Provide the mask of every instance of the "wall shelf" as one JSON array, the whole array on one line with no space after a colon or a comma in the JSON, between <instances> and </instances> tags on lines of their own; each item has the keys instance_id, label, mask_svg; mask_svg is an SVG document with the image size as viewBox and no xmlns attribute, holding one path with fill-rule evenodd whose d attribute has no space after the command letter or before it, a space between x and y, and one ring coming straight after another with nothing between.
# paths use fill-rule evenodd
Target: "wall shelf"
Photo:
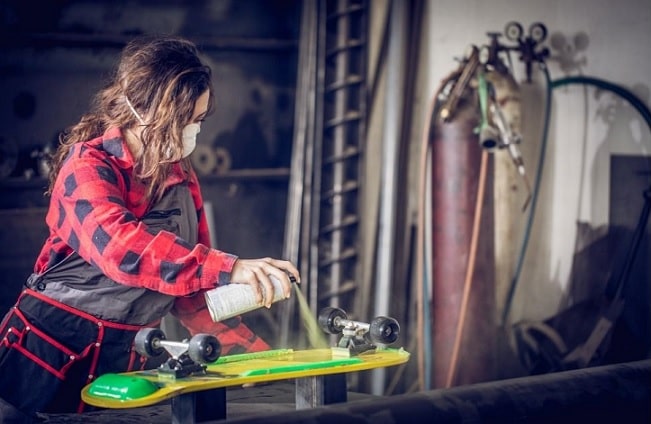
<instances>
[{"instance_id":1,"label":"wall shelf","mask_svg":"<svg viewBox=\"0 0 651 424\"><path fill-rule=\"evenodd\" d=\"M106 33L94 34L54 32L34 33L5 33L0 36L0 47L15 48L35 47L39 48L48 47L94 48L112 48L121 49L138 34L110 34ZM186 35L205 50L251 51L255 52L266 51L277 51L282 52L296 50L298 45L296 39L237 37L210 37Z\"/></svg>"}]
</instances>

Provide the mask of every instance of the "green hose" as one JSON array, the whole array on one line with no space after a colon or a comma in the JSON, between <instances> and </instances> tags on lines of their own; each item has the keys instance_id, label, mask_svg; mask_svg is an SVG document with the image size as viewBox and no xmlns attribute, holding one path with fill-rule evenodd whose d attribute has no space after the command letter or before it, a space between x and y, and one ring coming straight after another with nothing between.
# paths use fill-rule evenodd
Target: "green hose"
<instances>
[{"instance_id":1,"label":"green hose","mask_svg":"<svg viewBox=\"0 0 651 424\"><path fill-rule=\"evenodd\" d=\"M618 85L599 79L592 77L576 76L574 77L568 77L556 80L551 82L551 87L552 89L561 87L566 85L577 84L590 85L613 92L629 102L641 115L651 130L651 112L647 106L632 93L626 89Z\"/></svg>"},{"instance_id":2,"label":"green hose","mask_svg":"<svg viewBox=\"0 0 651 424\"><path fill-rule=\"evenodd\" d=\"M632 93L626 89L618 85L594 77L580 76L567 77L552 81L550 79L548 70L545 64L542 62L541 67L545 76L546 82L547 90L542 139L538 165L534 185L532 192L531 210L526 223L524 236L514 275L509 288L502 317L502 325L506 326L518 281L520 277L533 223L545 158L552 100L552 89L574 84L589 85L612 92L629 102L640 114L643 118L651 132L651 112L647 106Z\"/></svg>"}]
</instances>

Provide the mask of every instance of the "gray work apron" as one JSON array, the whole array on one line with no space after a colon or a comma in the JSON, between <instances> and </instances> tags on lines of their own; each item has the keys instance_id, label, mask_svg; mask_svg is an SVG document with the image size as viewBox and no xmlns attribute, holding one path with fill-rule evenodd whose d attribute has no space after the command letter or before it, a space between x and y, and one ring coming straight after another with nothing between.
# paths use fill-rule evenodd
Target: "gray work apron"
<instances>
[{"instance_id":1,"label":"gray work apron","mask_svg":"<svg viewBox=\"0 0 651 424\"><path fill-rule=\"evenodd\" d=\"M27 414L38 412L83 412L84 406L80 399L81 389L98 375L110 372L120 372L157 366L165 357L148 362L133 350L133 339L137 331L144 326L158 325L161 319L173 307L174 297L146 289L122 285L106 277L94 266L86 262L74 253L43 273L31 276L15 306L7 314L0 325L0 399L0 418L8 404ZM162 230L173 232L192 245L197 241L197 214L187 184L171 187L162 199L141 220L154 235Z\"/></svg>"}]
</instances>

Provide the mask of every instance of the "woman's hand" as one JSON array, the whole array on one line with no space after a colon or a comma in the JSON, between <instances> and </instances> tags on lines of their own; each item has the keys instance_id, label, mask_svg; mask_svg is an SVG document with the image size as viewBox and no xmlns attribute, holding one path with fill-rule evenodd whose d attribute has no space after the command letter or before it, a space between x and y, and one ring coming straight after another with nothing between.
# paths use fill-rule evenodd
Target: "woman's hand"
<instances>
[{"instance_id":1,"label":"woman's hand","mask_svg":"<svg viewBox=\"0 0 651 424\"><path fill-rule=\"evenodd\" d=\"M267 258L257 259L237 259L235 262L231 271L231 282L250 285L254 290L257 302L269 308L273 301L274 285L268 276L272 275L279 280L283 288L283 293L285 298L289 298L291 293L291 285L290 276L294 278L297 283L300 283L300 277L297 268L289 261ZM271 296L264 296L265 293L271 293Z\"/></svg>"}]
</instances>

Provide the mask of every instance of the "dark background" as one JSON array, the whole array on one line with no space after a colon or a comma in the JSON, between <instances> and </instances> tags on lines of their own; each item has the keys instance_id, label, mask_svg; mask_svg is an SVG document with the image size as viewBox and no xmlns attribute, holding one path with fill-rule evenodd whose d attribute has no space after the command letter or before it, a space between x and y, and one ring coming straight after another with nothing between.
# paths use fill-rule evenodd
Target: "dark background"
<instances>
[{"instance_id":1,"label":"dark background","mask_svg":"<svg viewBox=\"0 0 651 424\"><path fill-rule=\"evenodd\" d=\"M300 2L255 0L233 1L94 1L72 0L33 1L10 0L0 2L0 161L0 314L10 308L29 273L47 232L44 221L48 198L44 196L46 171L42 169L42 153L55 145L60 131L76 122L86 110L92 97L117 62L120 50L133 36L146 33L181 34L197 43L207 64L213 68L217 110L204 124L198 139L199 151L205 159L214 151L217 159L199 163L204 199L211 204L217 247L243 257L281 256L292 140Z\"/></svg>"}]
</instances>

